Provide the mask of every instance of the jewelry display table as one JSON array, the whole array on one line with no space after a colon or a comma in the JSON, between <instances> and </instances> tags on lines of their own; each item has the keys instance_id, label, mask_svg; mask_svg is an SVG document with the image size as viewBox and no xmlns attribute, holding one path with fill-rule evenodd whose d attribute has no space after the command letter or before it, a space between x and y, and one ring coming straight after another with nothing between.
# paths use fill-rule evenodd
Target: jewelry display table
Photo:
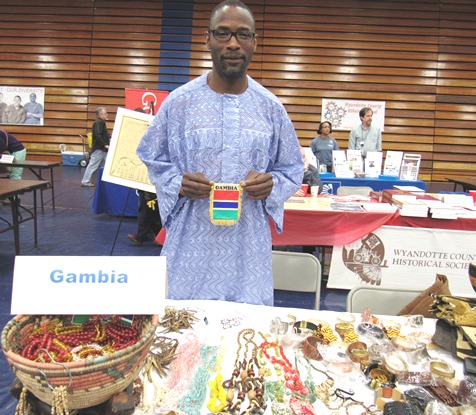
<instances>
[{"instance_id":1,"label":"jewelry display table","mask_svg":"<svg viewBox=\"0 0 476 415\"><path fill-rule=\"evenodd\" d=\"M170 415L185 414L207 415L212 413L235 414L333 414L337 415L382 414L374 405L380 390L370 388L371 380L362 373L358 361L364 361L360 354L367 355L359 343L353 345L351 361L346 357L353 336L346 332L347 344L341 341L338 334L344 332L345 321L354 319L360 342L365 342L365 347L376 351L374 344L385 343L384 339L372 340L359 328L361 316L356 314L260 306L217 301L179 301L165 300L166 315L189 313L193 315L192 327L175 332L165 332L165 328L159 326L157 332L161 339L152 350L152 355L160 356L171 338L178 341L175 351L176 359L167 365L166 373L161 377L153 370L144 375L144 390L141 402L135 409L134 415L158 413ZM388 316L377 316L384 327L399 331L409 341L413 338L428 345L435 330L435 320ZM454 368L456 379L462 379L462 363L434 345L418 350L418 359L444 359L448 367ZM316 330L327 326L337 339L332 347L310 341ZM221 405L235 388L232 401L236 411L221 409ZM247 386L248 391L239 392L241 386L232 387L232 382ZM402 392L409 387L399 382L397 389ZM264 373L264 384L256 381L259 375ZM304 341L302 348L294 349L295 345ZM414 325L417 319L422 325ZM251 408L250 412L244 412L246 408Z\"/></svg>"}]
</instances>

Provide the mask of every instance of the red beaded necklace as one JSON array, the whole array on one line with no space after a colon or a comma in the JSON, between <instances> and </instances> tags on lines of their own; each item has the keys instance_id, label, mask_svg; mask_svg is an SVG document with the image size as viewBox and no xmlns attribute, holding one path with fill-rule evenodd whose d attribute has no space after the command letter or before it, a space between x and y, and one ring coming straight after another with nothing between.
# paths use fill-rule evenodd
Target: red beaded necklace
<instances>
[{"instance_id":1,"label":"red beaded necklace","mask_svg":"<svg viewBox=\"0 0 476 415\"><path fill-rule=\"evenodd\" d=\"M115 352L133 345L140 339L137 328L120 323L116 317L109 321L104 321L96 317L81 325L68 325L57 319L44 321L35 329L31 333L25 342L26 344L21 353L23 357L33 361L46 361L69 362L76 358L81 360ZM71 353L73 349L78 352L74 355Z\"/></svg>"},{"instance_id":2,"label":"red beaded necklace","mask_svg":"<svg viewBox=\"0 0 476 415\"><path fill-rule=\"evenodd\" d=\"M264 341L260 346L261 350L270 363L274 365L279 365L284 369L285 387L291 391L290 407L294 414L299 415L315 415L315 411L312 403L305 399L309 396L309 388L302 383L297 368L294 368L289 360L285 355L283 347L274 342ZM275 355L270 355L268 350L274 350Z\"/></svg>"}]
</instances>

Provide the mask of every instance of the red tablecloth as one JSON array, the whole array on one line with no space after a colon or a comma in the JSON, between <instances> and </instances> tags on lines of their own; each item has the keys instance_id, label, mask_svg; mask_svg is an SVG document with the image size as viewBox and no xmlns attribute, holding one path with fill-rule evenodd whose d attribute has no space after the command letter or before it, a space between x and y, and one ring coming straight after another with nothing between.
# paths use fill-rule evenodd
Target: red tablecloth
<instances>
[{"instance_id":1,"label":"red tablecloth","mask_svg":"<svg viewBox=\"0 0 476 415\"><path fill-rule=\"evenodd\" d=\"M390 220L386 225L393 226L400 226L424 228L444 229L453 230L472 231L476 232L476 219L472 218L457 218L456 220L442 219L438 219L415 217L408 217L397 215Z\"/></svg>"},{"instance_id":2,"label":"red tablecloth","mask_svg":"<svg viewBox=\"0 0 476 415\"><path fill-rule=\"evenodd\" d=\"M476 219L462 218L451 220L400 216L397 212L393 213L383 212L360 212L305 210L292 210L286 209L284 217L284 229L282 235L276 232L275 224L270 220L273 245L302 245L323 246L346 245L385 225L396 226L472 231L476 232ZM165 242L165 229L162 229L156 239L161 245Z\"/></svg>"},{"instance_id":3,"label":"red tablecloth","mask_svg":"<svg viewBox=\"0 0 476 415\"><path fill-rule=\"evenodd\" d=\"M398 212L394 213L374 212L317 211L285 210L284 221L284 229L282 234L277 234L274 223L271 223L273 245L324 245L331 246L348 244L362 237L384 225L395 226L472 231L476 232L476 219L462 218L451 220L400 216Z\"/></svg>"},{"instance_id":4,"label":"red tablecloth","mask_svg":"<svg viewBox=\"0 0 476 415\"><path fill-rule=\"evenodd\" d=\"M354 241L362 237L384 225L398 215L398 213L378 212L322 211L285 210L283 233L279 235L276 231L274 223L271 222L272 240L274 245L325 245L329 246L340 245L344 245Z\"/></svg>"}]
</instances>

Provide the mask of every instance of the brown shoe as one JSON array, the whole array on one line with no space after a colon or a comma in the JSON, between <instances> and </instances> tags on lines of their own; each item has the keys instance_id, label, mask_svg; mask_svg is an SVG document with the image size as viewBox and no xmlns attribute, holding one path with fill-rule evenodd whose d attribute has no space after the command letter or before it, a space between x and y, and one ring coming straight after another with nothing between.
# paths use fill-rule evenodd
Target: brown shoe
<instances>
[{"instance_id":1,"label":"brown shoe","mask_svg":"<svg viewBox=\"0 0 476 415\"><path fill-rule=\"evenodd\" d=\"M93 183L81 183L81 187L93 187L96 185Z\"/></svg>"},{"instance_id":2,"label":"brown shoe","mask_svg":"<svg viewBox=\"0 0 476 415\"><path fill-rule=\"evenodd\" d=\"M137 245L142 245L142 241L138 240L136 235L134 234L128 234L127 237L130 241Z\"/></svg>"}]
</instances>

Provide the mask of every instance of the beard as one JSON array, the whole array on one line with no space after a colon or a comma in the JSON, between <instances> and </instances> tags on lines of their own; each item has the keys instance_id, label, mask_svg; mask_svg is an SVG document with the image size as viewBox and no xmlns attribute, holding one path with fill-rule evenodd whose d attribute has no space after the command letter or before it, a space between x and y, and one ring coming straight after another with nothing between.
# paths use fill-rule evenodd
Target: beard
<instances>
[{"instance_id":1,"label":"beard","mask_svg":"<svg viewBox=\"0 0 476 415\"><path fill-rule=\"evenodd\" d=\"M215 65L222 77L230 79L237 79L242 77L246 75L247 68L249 64L249 59L247 59L246 55L241 55L238 57L237 55L236 59L240 59L240 62L236 64L230 64L226 58L231 58L228 56L217 56L214 60Z\"/></svg>"}]
</instances>

